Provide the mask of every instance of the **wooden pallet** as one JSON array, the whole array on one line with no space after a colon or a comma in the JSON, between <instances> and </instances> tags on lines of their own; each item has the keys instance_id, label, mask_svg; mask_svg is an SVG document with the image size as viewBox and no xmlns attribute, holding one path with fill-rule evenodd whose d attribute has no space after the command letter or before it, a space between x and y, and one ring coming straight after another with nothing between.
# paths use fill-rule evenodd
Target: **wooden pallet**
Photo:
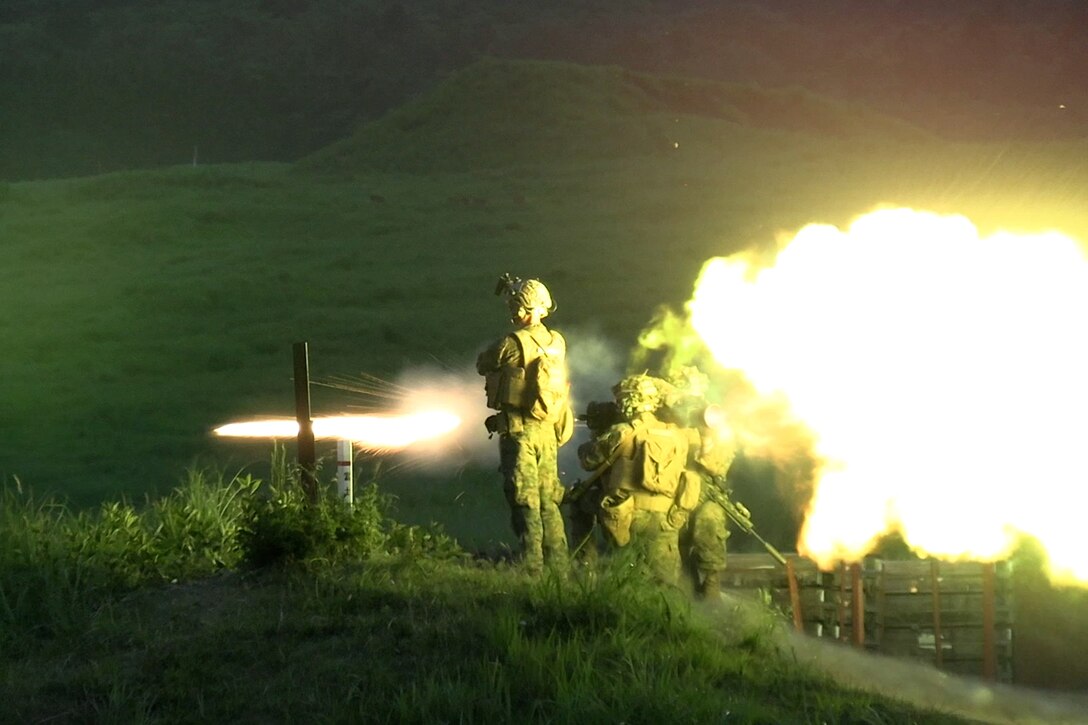
<instances>
[{"instance_id":1,"label":"wooden pallet","mask_svg":"<svg viewBox=\"0 0 1088 725\"><path fill-rule=\"evenodd\" d=\"M786 554L788 566L781 566L767 554L730 554L722 588L767 597L792 619L795 628L815 637L829 638L882 654L930 662L940 669L961 674L980 675L992 680L1012 682L1013 606L1009 563L941 562L934 560L887 560L868 558L862 562L822 572L814 562L794 554Z\"/></svg>"}]
</instances>

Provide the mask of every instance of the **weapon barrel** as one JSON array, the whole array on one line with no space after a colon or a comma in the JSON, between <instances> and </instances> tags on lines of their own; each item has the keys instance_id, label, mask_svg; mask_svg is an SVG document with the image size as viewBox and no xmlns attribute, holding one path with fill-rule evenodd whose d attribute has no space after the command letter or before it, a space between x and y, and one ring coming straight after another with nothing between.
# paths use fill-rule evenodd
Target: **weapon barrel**
<instances>
[{"instance_id":1,"label":"weapon barrel","mask_svg":"<svg viewBox=\"0 0 1088 725\"><path fill-rule=\"evenodd\" d=\"M728 517L745 533L756 539L776 561L783 565L787 564L785 557L771 544L758 534L747 511L728 499L728 498L716 485L712 484L708 487L712 497L725 511Z\"/></svg>"}]
</instances>

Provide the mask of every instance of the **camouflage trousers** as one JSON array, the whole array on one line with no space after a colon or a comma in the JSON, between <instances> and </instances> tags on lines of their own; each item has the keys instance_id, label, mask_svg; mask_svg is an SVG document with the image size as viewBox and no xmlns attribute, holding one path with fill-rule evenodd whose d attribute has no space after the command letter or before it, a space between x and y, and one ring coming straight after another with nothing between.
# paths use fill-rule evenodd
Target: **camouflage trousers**
<instances>
[{"instance_id":1,"label":"camouflage trousers","mask_svg":"<svg viewBox=\"0 0 1088 725\"><path fill-rule=\"evenodd\" d=\"M630 545L634 547L640 559L646 566L651 576L659 582L667 584L677 584L681 566L678 537L679 533L678 529L669 523L665 512L661 512L635 509L632 520Z\"/></svg>"},{"instance_id":2,"label":"camouflage trousers","mask_svg":"<svg viewBox=\"0 0 1088 725\"><path fill-rule=\"evenodd\" d=\"M693 578L696 586L709 575L719 573L726 568L726 541L730 535L727 526L727 516L723 508L711 500L704 500L696 508L689 517L680 538L681 551L686 569Z\"/></svg>"},{"instance_id":3,"label":"camouflage trousers","mask_svg":"<svg viewBox=\"0 0 1088 725\"><path fill-rule=\"evenodd\" d=\"M515 433L505 433L500 438L500 470L503 474L505 495L511 511L511 524L520 544L520 554L527 569L532 572L540 572L546 562L550 566L565 566L568 561L568 548L560 506L564 492L558 477L557 451L558 447L554 424L526 419L522 430Z\"/></svg>"}]
</instances>

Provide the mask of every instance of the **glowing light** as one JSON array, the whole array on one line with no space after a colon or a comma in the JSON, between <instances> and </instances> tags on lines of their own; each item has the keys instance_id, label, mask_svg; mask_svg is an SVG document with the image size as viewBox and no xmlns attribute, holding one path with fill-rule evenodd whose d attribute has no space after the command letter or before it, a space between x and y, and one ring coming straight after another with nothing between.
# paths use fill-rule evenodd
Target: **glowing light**
<instances>
[{"instance_id":1,"label":"glowing light","mask_svg":"<svg viewBox=\"0 0 1088 725\"><path fill-rule=\"evenodd\" d=\"M460 426L461 420L458 415L445 410L431 410L400 415L348 415L314 418L313 423L314 437L320 439L352 440L362 448L392 450L401 449L421 442L434 440L451 432ZM299 429L297 421L291 419L269 418L227 424L214 429L214 434L225 437L274 438L297 437Z\"/></svg>"},{"instance_id":2,"label":"glowing light","mask_svg":"<svg viewBox=\"0 0 1088 725\"><path fill-rule=\"evenodd\" d=\"M1076 241L1055 232L1027 235L1000 233L984 238L967 218L898 209L872 212L855 220L846 231L825 224L804 227L769 266L761 270L738 259L715 258L705 264L688 308L691 324L722 365L741 370L761 392L786 394L794 411L816 432L818 452L827 461L806 515L800 549L824 564L861 558L882 534L897 529L917 552L949 558L993 559L1007 555L1021 533L1036 537L1047 550L1054 579L1088 582L1088 548L1083 545L1082 520L1088 505L1088 458L1083 451L1088 432L1088 347L1084 330L1088 301L1088 263Z\"/></svg>"}]
</instances>

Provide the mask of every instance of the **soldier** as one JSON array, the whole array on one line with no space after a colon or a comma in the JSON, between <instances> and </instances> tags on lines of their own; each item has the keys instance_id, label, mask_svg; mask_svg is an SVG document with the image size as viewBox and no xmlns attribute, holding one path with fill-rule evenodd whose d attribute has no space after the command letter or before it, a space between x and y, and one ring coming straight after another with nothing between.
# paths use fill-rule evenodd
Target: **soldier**
<instances>
[{"instance_id":1,"label":"soldier","mask_svg":"<svg viewBox=\"0 0 1088 725\"><path fill-rule=\"evenodd\" d=\"M665 401L669 420L698 429L700 441L698 446L692 448L686 472L693 488L698 488L697 504L680 532L680 549L685 571L691 578L696 594L711 601L720 598L720 576L727 563L726 543L730 534L727 526L728 516L720 501L730 493L725 487L725 477L737 451L732 434L724 420L706 420L714 415L715 409L707 406L705 396L709 382L704 374L694 368L683 368L670 378L675 393Z\"/></svg>"},{"instance_id":2,"label":"soldier","mask_svg":"<svg viewBox=\"0 0 1088 725\"><path fill-rule=\"evenodd\" d=\"M700 477L699 501L681 533L681 554L687 571L692 579L696 593L704 599L712 600L720 598L720 576L727 563L726 545L729 535L726 510L719 504L718 499L728 497L729 491L724 488L725 474L733 458L734 448L730 443L719 439L710 444L704 431L702 453L689 467L693 474Z\"/></svg>"},{"instance_id":3,"label":"soldier","mask_svg":"<svg viewBox=\"0 0 1088 725\"><path fill-rule=\"evenodd\" d=\"M662 583L676 583L680 568L678 533L687 518L684 510L686 477L684 473L691 445L697 442L697 434L662 420L655 415L668 384L664 381L647 375L635 375L624 379L613 390L623 420L581 446L578 451L581 465L588 470L608 469L608 477L604 480L598 518L611 543L623 547L633 540L653 576Z\"/></svg>"},{"instance_id":4,"label":"soldier","mask_svg":"<svg viewBox=\"0 0 1088 725\"><path fill-rule=\"evenodd\" d=\"M566 345L562 335L545 327L541 320L556 309L551 295L543 283L535 279L522 280L504 274L495 293L504 294L516 329L498 340L477 357L477 372L484 376L488 407L500 411L487 419L488 431L500 435L500 470L503 475L505 495L511 511L511 524L519 540L521 557L528 571L539 574L544 565L565 565L569 556L560 506L564 492L558 477L557 449L570 438L573 428L573 415L570 407L565 355Z\"/></svg>"}]
</instances>

